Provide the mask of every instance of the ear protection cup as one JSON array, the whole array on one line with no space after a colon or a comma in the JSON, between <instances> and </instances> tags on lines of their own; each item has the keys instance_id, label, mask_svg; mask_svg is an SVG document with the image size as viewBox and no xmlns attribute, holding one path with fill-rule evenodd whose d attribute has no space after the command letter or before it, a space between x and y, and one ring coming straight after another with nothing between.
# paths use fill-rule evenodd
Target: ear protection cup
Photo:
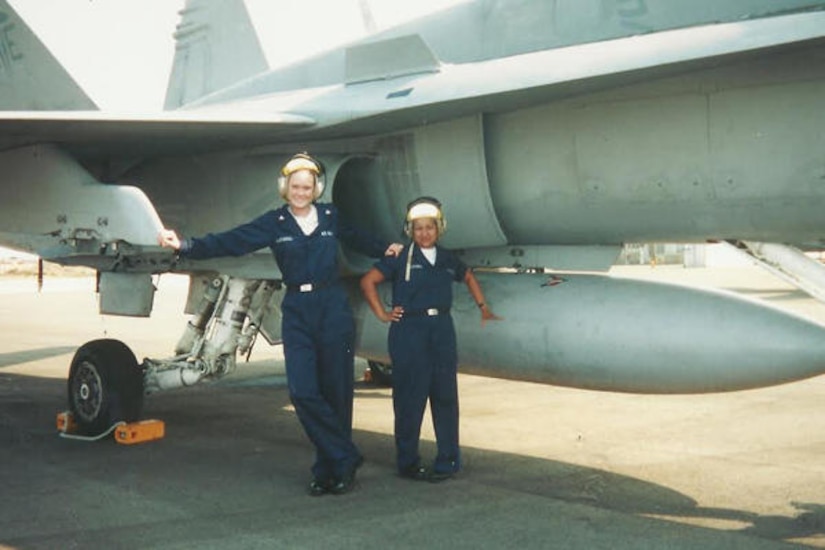
<instances>
[{"instance_id":1,"label":"ear protection cup","mask_svg":"<svg viewBox=\"0 0 825 550\"><path fill-rule=\"evenodd\" d=\"M436 199L428 196L424 196L411 201L407 206L407 213L405 218L404 231L408 237L412 237L413 230L412 223L415 219L431 218L435 219L439 238L441 237L446 230L446 220L443 214L441 202Z\"/></svg>"},{"instance_id":2,"label":"ear protection cup","mask_svg":"<svg viewBox=\"0 0 825 550\"><path fill-rule=\"evenodd\" d=\"M282 168L278 181L279 194L286 201L287 185L290 175L301 170L308 170L314 174L315 178L314 200L316 200L323 194L325 187L325 170L322 163L305 152L294 155Z\"/></svg>"}]
</instances>

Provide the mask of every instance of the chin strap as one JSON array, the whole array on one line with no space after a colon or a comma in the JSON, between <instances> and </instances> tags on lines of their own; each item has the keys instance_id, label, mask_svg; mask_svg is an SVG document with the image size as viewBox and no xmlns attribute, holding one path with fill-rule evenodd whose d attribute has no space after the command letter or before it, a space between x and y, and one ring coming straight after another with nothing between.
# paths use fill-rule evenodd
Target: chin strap
<instances>
[{"instance_id":1,"label":"chin strap","mask_svg":"<svg viewBox=\"0 0 825 550\"><path fill-rule=\"evenodd\" d=\"M408 251L405 272L405 282L409 282L410 278L411 266L412 257L414 245L414 242L411 242L409 246Z\"/></svg>"}]
</instances>

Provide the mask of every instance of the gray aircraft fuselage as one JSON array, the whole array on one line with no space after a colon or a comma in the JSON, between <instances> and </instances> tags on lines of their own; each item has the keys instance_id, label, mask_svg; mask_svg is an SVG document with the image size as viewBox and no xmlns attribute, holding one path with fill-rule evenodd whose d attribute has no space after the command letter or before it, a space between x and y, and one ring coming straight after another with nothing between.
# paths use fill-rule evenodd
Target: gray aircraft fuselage
<instances>
[{"instance_id":1,"label":"gray aircraft fuselage","mask_svg":"<svg viewBox=\"0 0 825 550\"><path fill-rule=\"evenodd\" d=\"M239 222L278 202L270 183L286 155L303 148L326 158L333 176L330 194L346 215L395 239L405 203L422 194L438 195L446 206L451 228L444 244L459 248L541 245L599 245L646 241L695 241L733 239L819 244L823 236L822 211L825 201L825 38L783 46L648 66L613 74L607 66L599 74L530 89L509 82L510 89L487 98L437 101L430 105L359 117L359 104L353 103L350 116L335 115L330 122L294 132L296 137L236 155L187 157L172 170L168 161L146 164L119 181L135 183L150 193L164 221L188 233L214 230L213 217L203 215L218 203L229 223ZM751 17L777 10L773 1L659 3L633 0L610 2L473 2L371 38L376 42L417 32L442 64L493 63L500 57L526 55L550 48L567 48L665 30ZM258 77L195 102L195 108L274 93L272 100L260 99L261 106L279 107L278 94L313 87L320 89L348 79L343 50L337 50ZM301 111L320 120L354 94L388 98L394 91L419 93L414 82L407 88L404 77L351 84L299 103ZM596 49L562 59L580 65L603 63L604 50ZM198 193L179 193L181 180L197 180ZM793 2L782 9L806 8L810 2Z\"/></svg>"},{"instance_id":2,"label":"gray aircraft fuselage","mask_svg":"<svg viewBox=\"0 0 825 550\"><path fill-rule=\"evenodd\" d=\"M206 155L145 163L121 180L146 189L165 222L193 235L214 229L217 209L225 223L240 222L280 202L273 187L278 169L289 151L305 149L325 157L333 176L327 200L332 198L353 220L379 230L386 238L397 238L404 204L410 199L425 194L440 196L450 217L450 231L444 243L457 248L554 244L579 245L658 241L699 241L730 238L818 244L823 235L822 214L825 198L825 42L763 55L742 56L720 65L500 112L487 112L407 127L372 136L313 140L309 131L305 139L278 146L272 154L265 148L234 154ZM182 193L183 183L192 181L197 185Z\"/></svg>"}]
</instances>

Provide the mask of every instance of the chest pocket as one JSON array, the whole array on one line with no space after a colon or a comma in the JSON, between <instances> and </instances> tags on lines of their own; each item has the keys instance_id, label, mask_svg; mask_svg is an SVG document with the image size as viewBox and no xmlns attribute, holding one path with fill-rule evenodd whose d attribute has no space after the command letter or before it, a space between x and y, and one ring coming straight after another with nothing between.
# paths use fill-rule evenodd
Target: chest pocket
<instances>
[{"instance_id":1,"label":"chest pocket","mask_svg":"<svg viewBox=\"0 0 825 550\"><path fill-rule=\"evenodd\" d=\"M292 284L297 283L331 281L337 278L337 240L333 231L326 230L317 230L310 235L293 236L288 240L277 240L275 247L275 255L285 279Z\"/></svg>"}]
</instances>

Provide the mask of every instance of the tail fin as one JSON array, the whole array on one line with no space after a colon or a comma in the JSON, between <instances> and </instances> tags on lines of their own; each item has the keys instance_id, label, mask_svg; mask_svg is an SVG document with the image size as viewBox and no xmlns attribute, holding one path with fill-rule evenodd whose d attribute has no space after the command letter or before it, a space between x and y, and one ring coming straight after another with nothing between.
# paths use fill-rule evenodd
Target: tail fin
<instances>
[{"instance_id":1,"label":"tail fin","mask_svg":"<svg viewBox=\"0 0 825 550\"><path fill-rule=\"evenodd\" d=\"M176 50L165 101L165 110L176 109L210 93L228 86L267 69L267 62L243 0L187 0L186 6L181 12L181 20L175 33Z\"/></svg>"},{"instance_id":2,"label":"tail fin","mask_svg":"<svg viewBox=\"0 0 825 550\"><path fill-rule=\"evenodd\" d=\"M0 110L96 110L97 106L87 95L5 0L0 0Z\"/></svg>"}]
</instances>

